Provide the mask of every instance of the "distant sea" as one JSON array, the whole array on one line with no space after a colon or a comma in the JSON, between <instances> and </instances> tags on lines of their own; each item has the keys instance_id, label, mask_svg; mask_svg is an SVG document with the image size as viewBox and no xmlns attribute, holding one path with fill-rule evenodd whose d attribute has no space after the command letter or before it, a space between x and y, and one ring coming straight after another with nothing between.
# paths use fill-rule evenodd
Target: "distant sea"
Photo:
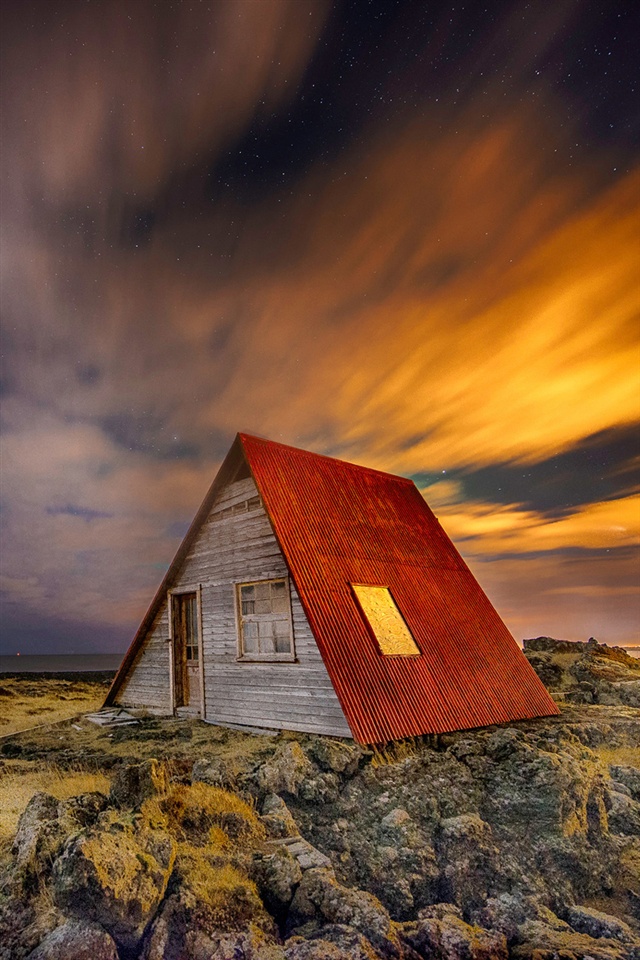
<instances>
[{"instance_id":1,"label":"distant sea","mask_svg":"<svg viewBox=\"0 0 640 960\"><path fill-rule=\"evenodd\" d=\"M0 673L75 673L109 671L116 672L122 661L124 654L95 654L93 655L26 655L0 656Z\"/></svg>"},{"instance_id":2,"label":"distant sea","mask_svg":"<svg viewBox=\"0 0 640 960\"><path fill-rule=\"evenodd\" d=\"M73 673L111 671L116 672L122 661L124 654L98 654L94 655L26 655L0 656L0 674L5 673ZM640 645L631 647L623 647L631 656L640 659Z\"/></svg>"}]
</instances>

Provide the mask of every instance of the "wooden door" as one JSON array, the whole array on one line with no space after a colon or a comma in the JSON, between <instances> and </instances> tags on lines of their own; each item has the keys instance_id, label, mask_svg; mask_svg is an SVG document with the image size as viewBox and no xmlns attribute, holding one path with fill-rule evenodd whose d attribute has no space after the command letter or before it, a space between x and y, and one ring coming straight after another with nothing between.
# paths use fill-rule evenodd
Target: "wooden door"
<instances>
[{"instance_id":1,"label":"wooden door","mask_svg":"<svg viewBox=\"0 0 640 960\"><path fill-rule=\"evenodd\" d=\"M175 708L183 707L197 713L201 712L200 662L201 651L197 593L173 594L172 600Z\"/></svg>"}]
</instances>

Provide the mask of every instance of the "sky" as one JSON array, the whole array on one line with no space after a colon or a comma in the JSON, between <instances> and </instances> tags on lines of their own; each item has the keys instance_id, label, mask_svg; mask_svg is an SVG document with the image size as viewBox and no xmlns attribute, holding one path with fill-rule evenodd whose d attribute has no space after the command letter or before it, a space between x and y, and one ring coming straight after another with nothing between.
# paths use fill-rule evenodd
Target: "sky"
<instances>
[{"instance_id":1,"label":"sky","mask_svg":"<svg viewBox=\"0 0 640 960\"><path fill-rule=\"evenodd\" d=\"M626 0L451 3L408 0L148 0L5 0L2 17L1 462L2 653L124 652L236 432L243 431L413 478L517 640L538 635L621 644L640 643L638 429L640 414L640 170L637 45L640 6Z\"/></svg>"}]
</instances>

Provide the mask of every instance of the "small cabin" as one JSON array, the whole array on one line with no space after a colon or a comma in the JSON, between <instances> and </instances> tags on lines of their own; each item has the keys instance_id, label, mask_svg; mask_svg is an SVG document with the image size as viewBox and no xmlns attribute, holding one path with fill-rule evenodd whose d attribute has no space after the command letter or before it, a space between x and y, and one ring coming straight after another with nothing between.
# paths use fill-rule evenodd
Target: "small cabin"
<instances>
[{"instance_id":1,"label":"small cabin","mask_svg":"<svg viewBox=\"0 0 640 960\"><path fill-rule=\"evenodd\" d=\"M476 727L557 713L557 707L412 481L408 479L239 433L195 517L126 654L105 702L167 715L197 716L212 723L309 732L378 743L410 736Z\"/></svg>"}]
</instances>

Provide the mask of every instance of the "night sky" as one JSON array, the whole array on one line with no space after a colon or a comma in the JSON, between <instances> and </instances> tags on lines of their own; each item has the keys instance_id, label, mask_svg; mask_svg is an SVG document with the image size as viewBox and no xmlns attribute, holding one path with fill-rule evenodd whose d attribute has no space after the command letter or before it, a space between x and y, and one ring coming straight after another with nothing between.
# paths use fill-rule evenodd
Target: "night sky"
<instances>
[{"instance_id":1,"label":"night sky","mask_svg":"<svg viewBox=\"0 0 640 960\"><path fill-rule=\"evenodd\" d=\"M638 345L640 210L639 3L583 0L467 3L379 0L157 0L4 0L2 30L2 653L118 652L125 649L237 430L413 477L517 639L540 635L615 643L638 643L640 349Z\"/></svg>"}]
</instances>

